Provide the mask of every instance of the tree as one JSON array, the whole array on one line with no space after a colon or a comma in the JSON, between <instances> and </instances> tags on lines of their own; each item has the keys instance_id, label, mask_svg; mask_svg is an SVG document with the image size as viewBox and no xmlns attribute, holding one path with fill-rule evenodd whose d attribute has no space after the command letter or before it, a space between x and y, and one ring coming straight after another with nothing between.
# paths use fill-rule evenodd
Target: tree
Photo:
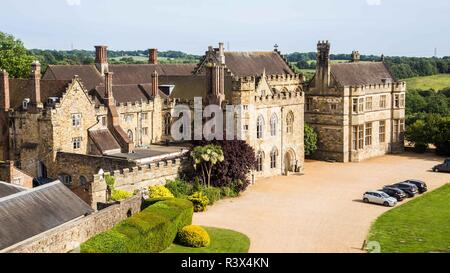
<instances>
[{"instance_id":1,"label":"tree","mask_svg":"<svg viewBox=\"0 0 450 273\"><path fill-rule=\"evenodd\" d=\"M427 148L429 139L425 130L425 122L422 120L417 120L411 125L407 128L405 135L406 140L410 141L414 143L414 147L416 152L424 152Z\"/></svg>"},{"instance_id":2,"label":"tree","mask_svg":"<svg viewBox=\"0 0 450 273\"><path fill-rule=\"evenodd\" d=\"M193 162L194 169L196 169L200 166L203 179L203 183L208 185L209 188L211 185L211 173L214 166L219 162L224 161L224 155L221 147L217 145L209 144L210 145L200 146L194 147L191 153L191 155Z\"/></svg>"},{"instance_id":3,"label":"tree","mask_svg":"<svg viewBox=\"0 0 450 273\"><path fill-rule=\"evenodd\" d=\"M20 40L16 39L11 35L5 34L7 33L0 32L0 67L8 72L11 77L28 77L29 73L30 66L34 59L34 57L28 54L26 49L23 44Z\"/></svg>"},{"instance_id":4,"label":"tree","mask_svg":"<svg viewBox=\"0 0 450 273\"><path fill-rule=\"evenodd\" d=\"M314 130L314 128L307 124L305 124L304 129L304 143L305 155L307 156L313 154L317 149L317 144L318 138L317 134Z\"/></svg>"}]
</instances>

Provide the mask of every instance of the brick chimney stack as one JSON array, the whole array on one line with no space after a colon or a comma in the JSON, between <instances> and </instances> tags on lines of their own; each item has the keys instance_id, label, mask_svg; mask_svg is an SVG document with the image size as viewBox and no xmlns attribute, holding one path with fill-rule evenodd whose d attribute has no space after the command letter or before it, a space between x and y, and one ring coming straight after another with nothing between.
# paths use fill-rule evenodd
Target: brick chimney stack
<instances>
[{"instance_id":1,"label":"brick chimney stack","mask_svg":"<svg viewBox=\"0 0 450 273\"><path fill-rule=\"evenodd\" d=\"M9 75L7 71L0 69L0 109L4 111L8 111L10 107L10 101L9 82Z\"/></svg>"},{"instance_id":2,"label":"brick chimney stack","mask_svg":"<svg viewBox=\"0 0 450 273\"><path fill-rule=\"evenodd\" d=\"M158 50L155 48L151 48L153 49L149 49L149 64L158 64Z\"/></svg>"},{"instance_id":3,"label":"brick chimney stack","mask_svg":"<svg viewBox=\"0 0 450 273\"><path fill-rule=\"evenodd\" d=\"M41 87L40 83L41 77L41 64L36 59L31 65L31 78L33 83L32 83L34 90L32 94L31 102L38 108L42 108L43 106L41 100Z\"/></svg>"},{"instance_id":4,"label":"brick chimney stack","mask_svg":"<svg viewBox=\"0 0 450 273\"><path fill-rule=\"evenodd\" d=\"M104 93L105 98L105 102L107 105L112 104L114 104L113 92L112 91L113 72L106 72L105 75L105 95Z\"/></svg>"},{"instance_id":5,"label":"brick chimney stack","mask_svg":"<svg viewBox=\"0 0 450 273\"><path fill-rule=\"evenodd\" d=\"M151 78L152 76L152 96L155 97L159 95L159 80L157 71L156 70L152 73Z\"/></svg>"},{"instance_id":6,"label":"brick chimney stack","mask_svg":"<svg viewBox=\"0 0 450 273\"><path fill-rule=\"evenodd\" d=\"M105 73L109 71L108 68L108 67L107 46L102 45L98 46L95 46L96 53L95 64L99 72L103 75L105 75Z\"/></svg>"},{"instance_id":7,"label":"brick chimney stack","mask_svg":"<svg viewBox=\"0 0 450 273\"><path fill-rule=\"evenodd\" d=\"M220 64L225 64L225 60L224 47L224 43L220 42L222 43L219 43L219 56Z\"/></svg>"}]
</instances>

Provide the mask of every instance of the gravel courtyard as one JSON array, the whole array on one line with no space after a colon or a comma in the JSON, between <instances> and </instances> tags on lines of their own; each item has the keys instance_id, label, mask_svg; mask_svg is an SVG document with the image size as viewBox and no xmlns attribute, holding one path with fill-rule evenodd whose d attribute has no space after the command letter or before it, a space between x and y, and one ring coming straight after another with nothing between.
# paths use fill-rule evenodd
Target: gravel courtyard
<instances>
[{"instance_id":1,"label":"gravel courtyard","mask_svg":"<svg viewBox=\"0 0 450 273\"><path fill-rule=\"evenodd\" d=\"M384 185L411 178L421 179L426 182L430 191L450 181L450 174L429 172L432 166L443 161L443 158L427 155L406 154L389 155L372 159L359 163L331 163L315 161L307 161L304 176L275 177L258 181L239 198L223 200L208 208L207 212L194 215L194 224L233 229L247 234L251 240L250 252L361 252L360 248L368 233L371 223L380 215L389 209L382 206L362 203L361 198L365 191L379 188Z\"/></svg>"}]
</instances>

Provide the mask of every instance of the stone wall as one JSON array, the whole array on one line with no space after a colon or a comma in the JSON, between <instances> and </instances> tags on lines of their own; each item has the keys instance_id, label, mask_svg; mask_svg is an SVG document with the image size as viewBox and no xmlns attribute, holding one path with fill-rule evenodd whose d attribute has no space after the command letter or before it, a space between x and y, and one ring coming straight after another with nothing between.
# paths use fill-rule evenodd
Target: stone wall
<instances>
[{"instance_id":1,"label":"stone wall","mask_svg":"<svg viewBox=\"0 0 450 273\"><path fill-rule=\"evenodd\" d=\"M0 181L4 181L15 185L24 187L28 188L32 188L33 186L33 178L14 166L14 163L11 161L9 161L5 163L0 163Z\"/></svg>"},{"instance_id":2,"label":"stone wall","mask_svg":"<svg viewBox=\"0 0 450 273\"><path fill-rule=\"evenodd\" d=\"M101 203L106 202L106 197L107 187L103 176L112 175L115 179L115 189L124 190L129 192L133 192L136 190L140 190L151 185L165 184L166 180L175 179L178 175L182 159L176 159L174 160L162 161L145 165L122 169L123 170L116 170L112 172L106 172L102 175L95 174L91 185L92 199L91 204L95 207L97 203Z\"/></svg>"},{"instance_id":3,"label":"stone wall","mask_svg":"<svg viewBox=\"0 0 450 273\"><path fill-rule=\"evenodd\" d=\"M134 214L140 212L142 200L142 196L138 195L133 197L118 204L114 205L92 214L67 223L45 232L19 243L6 249L0 251L0 252L17 253L65 253L76 249L82 243L88 240L94 236L100 233L108 230L121 221Z\"/></svg>"}]
</instances>

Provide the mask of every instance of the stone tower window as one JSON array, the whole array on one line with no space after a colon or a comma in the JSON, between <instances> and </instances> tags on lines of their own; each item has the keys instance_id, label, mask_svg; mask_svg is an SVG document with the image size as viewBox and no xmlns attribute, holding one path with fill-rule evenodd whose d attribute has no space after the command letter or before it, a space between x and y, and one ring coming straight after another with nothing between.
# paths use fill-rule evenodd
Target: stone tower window
<instances>
[{"instance_id":1,"label":"stone tower window","mask_svg":"<svg viewBox=\"0 0 450 273\"><path fill-rule=\"evenodd\" d=\"M384 121L379 121L379 141L380 143L384 143L385 142L386 128L386 121L382 120Z\"/></svg>"},{"instance_id":2,"label":"stone tower window","mask_svg":"<svg viewBox=\"0 0 450 273\"><path fill-rule=\"evenodd\" d=\"M286 132L289 133L293 133L294 116L293 112L291 111L290 111L287 116L286 119Z\"/></svg>"},{"instance_id":3,"label":"stone tower window","mask_svg":"<svg viewBox=\"0 0 450 273\"><path fill-rule=\"evenodd\" d=\"M365 128L365 145L368 146L372 145L372 123L366 123Z\"/></svg>"},{"instance_id":4,"label":"stone tower window","mask_svg":"<svg viewBox=\"0 0 450 273\"><path fill-rule=\"evenodd\" d=\"M276 136L277 127L278 119L276 115L277 114L273 114L270 121L270 126L271 136Z\"/></svg>"},{"instance_id":5,"label":"stone tower window","mask_svg":"<svg viewBox=\"0 0 450 273\"><path fill-rule=\"evenodd\" d=\"M270 156L271 162L271 168L273 169L277 167L277 160L278 154L278 150L274 147L271 152Z\"/></svg>"},{"instance_id":6,"label":"stone tower window","mask_svg":"<svg viewBox=\"0 0 450 273\"><path fill-rule=\"evenodd\" d=\"M385 95L381 95L380 100L380 105L379 105L381 109L385 109L387 104L387 96Z\"/></svg>"},{"instance_id":7,"label":"stone tower window","mask_svg":"<svg viewBox=\"0 0 450 273\"><path fill-rule=\"evenodd\" d=\"M82 141L81 137L76 137L78 138L74 138L72 139L72 143L73 149L75 149L76 150L81 148L81 141Z\"/></svg>"},{"instance_id":8,"label":"stone tower window","mask_svg":"<svg viewBox=\"0 0 450 273\"><path fill-rule=\"evenodd\" d=\"M164 133L166 136L170 135L171 119L171 115L170 113L166 113L164 116Z\"/></svg>"},{"instance_id":9,"label":"stone tower window","mask_svg":"<svg viewBox=\"0 0 450 273\"><path fill-rule=\"evenodd\" d=\"M264 153L261 151L260 150L257 154L256 159L256 171L260 172L263 171L263 165L264 157Z\"/></svg>"},{"instance_id":10,"label":"stone tower window","mask_svg":"<svg viewBox=\"0 0 450 273\"><path fill-rule=\"evenodd\" d=\"M81 124L81 114L72 114L72 126L75 127L79 127Z\"/></svg>"},{"instance_id":11,"label":"stone tower window","mask_svg":"<svg viewBox=\"0 0 450 273\"><path fill-rule=\"evenodd\" d=\"M366 109L367 111L371 111L372 109L372 97L367 97L366 100Z\"/></svg>"},{"instance_id":12,"label":"stone tower window","mask_svg":"<svg viewBox=\"0 0 450 273\"><path fill-rule=\"evenodd\" d=\"M264 122L264 118L260 115L257 120L257 137L258 139L262 139L263 138Z\"/></svg>"}]
</instances>

